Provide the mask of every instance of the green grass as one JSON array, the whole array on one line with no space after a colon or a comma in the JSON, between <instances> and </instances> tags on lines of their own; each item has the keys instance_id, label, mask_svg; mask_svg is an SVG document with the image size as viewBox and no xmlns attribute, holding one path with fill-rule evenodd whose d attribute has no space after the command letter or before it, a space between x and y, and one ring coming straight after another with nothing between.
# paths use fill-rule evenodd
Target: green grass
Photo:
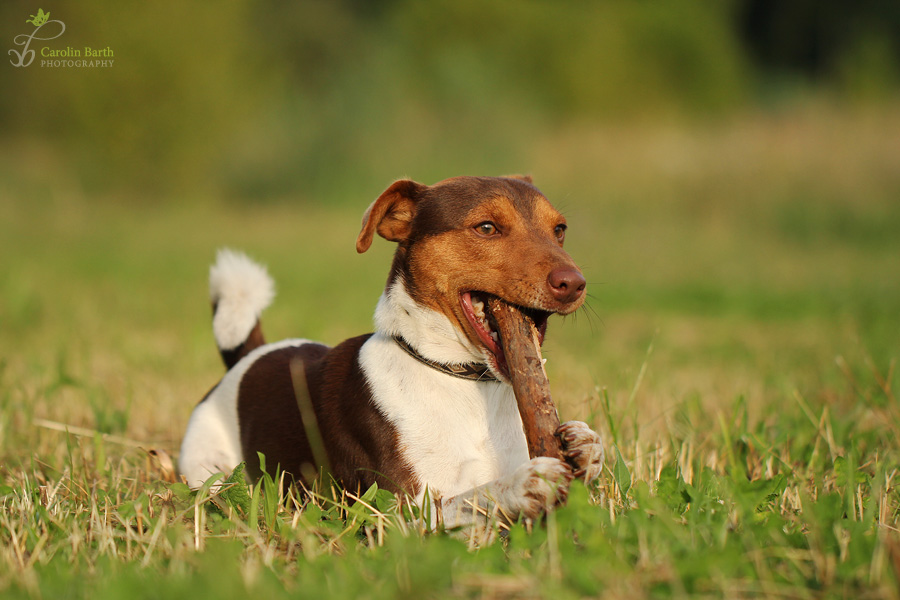
<instances>
[{"instance_id":1,"label":"green grass","mask_svg":"<svg viewBox=\"0 0 900 600\"><path fill-rule=\"evenodd\" d=\"M687 597L893 598L900 592L900 490L895 486L900 459L897 366L900 341L900 110L847 114L809 107L780 116L751 115L714 125L563 130L535 145L525 170L570 218L569 249L589 277L591 309L552 323L545 349L554 395L564 419L586 419L605 436L609 468L591 489L576 483L568 504L537 526L517 525L493 543L422 531L401 500L374 490L352 507L348 497L279 503L275 485L230 488L232 495L192 494L171 479L165 458L174 458L191 408L222 373L210 332L205 273L217 246L238 246L269 265L280 294L263 320L270 340L299 334L332 343L366 330L389 265L391 247L380 239L368 255L356 256L354 243L361 212L380 189L293 205L239 206L189 198L160 203L88 198L58 180L50 185L36 168L18 169L11 151L0 155L0 298L0 593L5 598L237 597L492 598Z\"/></svg>"}]
</instances>

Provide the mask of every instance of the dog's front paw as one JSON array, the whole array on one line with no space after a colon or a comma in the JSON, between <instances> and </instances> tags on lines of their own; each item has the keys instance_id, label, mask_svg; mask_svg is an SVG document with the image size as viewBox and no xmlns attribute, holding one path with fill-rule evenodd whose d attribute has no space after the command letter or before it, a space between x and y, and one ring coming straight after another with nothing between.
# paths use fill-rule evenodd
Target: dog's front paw
<instances>
[{"instance_id":1,"label":"dog's front paw","mask_svg":"<svg viewBox=\"0 0 900 600\"><path fill-rule=\"evenodd\" d=\"M505 509L524 517L534 519L557 504L564 503L568 496L569 485L574 476L569 465L559 459L544 457L536 457L518 468L511 476L502 504Z\"/></svg>"},{"instance_id":2,"label":"dog's front paw","mask_svg":"<svg viewBox=\"0 0 900 600\"><path fill-rule=\"evenodd\" d=\"M560 426L556 433L562 441L566 458L575 468L575 477L584 478L585 482L590 483L597 479L602 471L604 460L604 450L601 437L585 423L578 421L568 421Z\"/></svg>"}]
</instances>

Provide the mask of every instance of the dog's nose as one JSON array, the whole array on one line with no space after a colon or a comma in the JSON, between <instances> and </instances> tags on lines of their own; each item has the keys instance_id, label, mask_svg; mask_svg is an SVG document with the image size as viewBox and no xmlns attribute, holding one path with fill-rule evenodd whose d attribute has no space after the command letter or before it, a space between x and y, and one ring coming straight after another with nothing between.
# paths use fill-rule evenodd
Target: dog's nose
<instances>
[{"instance_id":1,"label":"dog's nose","mask_svg":"<svg viewBox=\"0 0 900 600\"><path fill-rule=\"evenodd\" d=\"M548 276L548 283L552 294L555 299L562 303L570 303L576 301L584 292L586 285L586 281L582 274L577 270L566 268L561 268L552 270Z\"/></svg>"}]
</instances>

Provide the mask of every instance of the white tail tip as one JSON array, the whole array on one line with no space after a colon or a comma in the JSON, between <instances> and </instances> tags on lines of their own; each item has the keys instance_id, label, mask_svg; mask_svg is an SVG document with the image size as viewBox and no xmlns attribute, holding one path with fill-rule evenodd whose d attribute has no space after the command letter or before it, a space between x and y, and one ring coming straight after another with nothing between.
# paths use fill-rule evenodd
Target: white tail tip
<instances>
[{"instance_id":1,"label":"white tail tip","mask_svg":"<svg viewBox=\"0 0 900 600\"><path fill-rule=\"evenodd\" d=\"M271 302L275 295L274 283L264 267L254 262L243 253L225 248L218 251L216 262L210 269L210 300L216 307L213 319L213 331L217 345L222 350L229 350L237 347L246 340L263 311Z\"/></svg>"}]
</instances>

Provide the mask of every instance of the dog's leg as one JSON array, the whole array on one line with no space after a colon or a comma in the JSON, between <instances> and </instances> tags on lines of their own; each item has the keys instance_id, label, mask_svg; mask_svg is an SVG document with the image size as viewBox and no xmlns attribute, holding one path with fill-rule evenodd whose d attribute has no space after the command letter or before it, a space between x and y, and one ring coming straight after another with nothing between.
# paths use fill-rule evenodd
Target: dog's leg
<instances>
[{"instance_id":1,"label":"dog's leg","mask_svg":"<svg viewBox=\"0 0 900 600\"><path fill-rule=\"evenodd\" d=\"M179 471L192 489L198 489L212 475L221 472L228 474L241 462L242 457L235 423L224 414L223 396L227 396L226 386L221 386L213 391L204 402L198 405L191 417L180 451L179 462Z\"/></svg>"},{"instance_id":2,"label":"dog's leg","mask_svg":"<svg viewBox=\"0 0 900 600\"><path fill-rule=\"evenodd\" d=\"M602 472L604 461L604 448L600 436L585 423L578 421L568 421L560 426L556 433L562 438L565 456L575 468L575 477L583 478L586 483L590 483L596 480Z\"/></svg>"},{"instance_id":3,"label":"dog's leg","mask_svg":"<svg viewBox=\"0 0 900 600\"><path fill-rule=\"evenodd\" d=\"M569 485L574 476L568 465L556 458L537 457L520 466L511 474L448 499L434 500L439 504L444 526L448 528L473 527L480 528L490 523L492 516L510 524L521 517L534 519L557 504L564 502L568 495Z\"/></svg>"}]
</instances>

